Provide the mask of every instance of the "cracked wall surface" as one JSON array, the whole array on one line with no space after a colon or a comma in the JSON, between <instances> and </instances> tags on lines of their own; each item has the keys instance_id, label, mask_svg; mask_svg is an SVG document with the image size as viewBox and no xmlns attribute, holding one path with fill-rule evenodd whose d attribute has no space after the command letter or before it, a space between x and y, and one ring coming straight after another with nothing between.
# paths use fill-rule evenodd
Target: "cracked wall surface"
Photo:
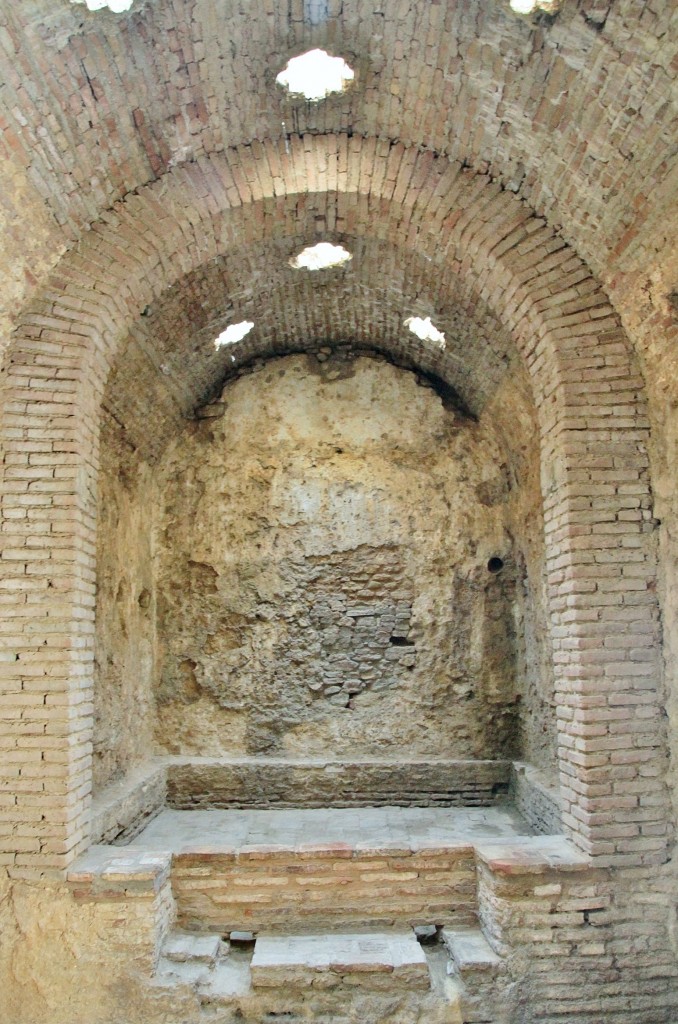
<instances>
[{"instance_id":1,"label":"cracked wall surface","mask_svg":"<svg viewBox=\"0 0 678 1024\"><path fill-rule=\"evenodd\" d=\"M509 757L526 748L542 766L551 768L549 678L538 638L543 607L528 597L527 561L538 578L540 556L525 531L514 537L516 515L539 514L528 396L514 383L508 408L525 410L525 442L513 465L493 427L500 407L480 423L447 406L426 380L379 359L338 348L261 363L226 386L220 398L187 427L154 470L120 470L120 446L112 429L102 440L111 468L102 484L102 583L98 599L98 642L109 658L98 663L99 725L95 744L112 758L108 777L141 756L148 734L125 725L133 691L139 708L153 702L157 712L156 750L194 755L285 754L298 756L435 755L456 758ZM503 559L501 573L487 570L492 557ZM131 561L139 580L130 578L130 540L136 555Z\"/></svg>"}]
</instances>

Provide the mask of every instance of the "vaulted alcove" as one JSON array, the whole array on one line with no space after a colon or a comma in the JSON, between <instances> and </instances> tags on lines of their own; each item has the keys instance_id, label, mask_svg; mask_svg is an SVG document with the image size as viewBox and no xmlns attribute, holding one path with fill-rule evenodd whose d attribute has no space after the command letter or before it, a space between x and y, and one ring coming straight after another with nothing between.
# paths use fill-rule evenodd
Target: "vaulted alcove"
<instances>
[{"instance_id":1,"label":"vaulted alcove","mask_svg":"<svg viewBox=\"0 0 678 1024\"><path fill-rule=\"evenodd\" d=\"M308 344L309 352L251 362L227 381L216 401L196 411L151 467L132 451L119 422L105 420L102 451L96 681L95 778L100 785L113 781L149 753L234 759L259 755L327 760L388 759L395 773L390 796L398 802L398 762L435 758L445 761L510 762L527 756L550 773L555 767L553 694L545 632L541 503L531 394L516 362L479 418L460 407L450 383L396 365L372 349ZM508 764L487 789L485 800L508 788ZM514 423L510 445L501 429L509 413ZM314 798L301 786L299 804ZM464 785L449 799L464 800ZM483 799L469 786L468 799Z\"/></svg>"},{"instance_id":2,"label":"vaulted alcove","mask_svg":"<svg viewBox=\"0 0 678 1024\"><path fill-rule=\"evenodd\" d=\"M0 293L0 520L0 750L0 1019L8 1024L191 1024L199 1020L398 1024L674 1024L677 1007L671 746L675 749L675 515L672 394L675 390L675 12L670 3L623 0L299 0L289 4L196 0L0 0ZM309 55L334 70L329 86L296 78Z\"/></svg>"}]
</instances>

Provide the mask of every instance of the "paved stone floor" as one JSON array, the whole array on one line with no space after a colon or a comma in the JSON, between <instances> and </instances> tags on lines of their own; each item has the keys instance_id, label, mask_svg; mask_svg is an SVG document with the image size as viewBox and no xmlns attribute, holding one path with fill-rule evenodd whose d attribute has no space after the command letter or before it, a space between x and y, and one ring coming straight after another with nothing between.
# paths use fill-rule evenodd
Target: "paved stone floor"
<instances>
[{"instance_id":1,"label":"paved stone floor","mask_svg":"<svg viewBox=\"0 0 678 1024\"><path fill-rule=\"evenodd\" d=\"M530 829L513 808L508 805L500 807L474 808L401 808L397 807L324 809L227 810L163 811L129 844L128 849L161 850L171 852L194 849L198 846L228 847L234 849L259 845L294 849L316 845L340 843L359 849L429 845L438 844L442 846L498 840L530 835Z\"/></svg>"}]
</instances>

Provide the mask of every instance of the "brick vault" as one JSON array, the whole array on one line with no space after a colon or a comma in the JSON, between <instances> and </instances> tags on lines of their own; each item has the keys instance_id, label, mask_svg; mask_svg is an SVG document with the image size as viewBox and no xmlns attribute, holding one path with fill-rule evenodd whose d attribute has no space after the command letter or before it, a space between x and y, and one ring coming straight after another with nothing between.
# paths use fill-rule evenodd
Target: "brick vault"
<instances>
[{"instance_id":1,"label":"brick vault","mask_svg":"<svg viewBox=\"0 0 678 1024\"><path fill-rule=\"evenodd\" d=\"M674 1024L678 1016L678 907L674 855L678 650L676 449L678 281L676 181L678 10L663 0L381 0L240 0L0 0L0 334L0 603L0 1018L10 1024L222 1024L276 1020L382 1024ZM310 87L293 79L297 57L313 65ZM323 52L335 77L323 84Z\"/></svg>"}]
</instances>

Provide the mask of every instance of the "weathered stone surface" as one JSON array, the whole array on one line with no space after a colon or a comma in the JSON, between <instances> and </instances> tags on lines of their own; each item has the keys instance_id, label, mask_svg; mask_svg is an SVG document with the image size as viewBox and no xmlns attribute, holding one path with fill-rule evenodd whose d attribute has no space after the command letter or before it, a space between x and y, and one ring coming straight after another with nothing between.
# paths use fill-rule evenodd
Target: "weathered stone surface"
<instances>
[{"instance_id":1,"label":"weathered stone surface","mask_svg":"<svg viewBox=\"0 0 678 1024\"><path fill-rule=\"evenodd\" d=\"M558 834L562 832L562 802L557 781L553 776L539 771L533 766L524 763L513 762L509 791L511 801L521 815L530 825L535 832L545 834Z\"/></svg>"},{"instance_id":2,"label":"weathered stone surface","mask_svg":"<svg viewBox=\"0 0 678 1024\"><path fill-rule=\"evenodd\" d=\"M116 424L106 419L102 432L102 471L101 478L97 590L100 611L97 623L95 655L96 686L94 700L94 746L93 779L95 787L100 790L108 783L116 783L122 774L151 752L155 713L152 689L155 672L155 608L151 533L154 483L147 467L134 458Z\"/></svg>"},{"instance_id":3,"label":"weathered stone surface","mask_svg":"<svg viewBox=\"0 0 678 1024\"><path fill-rule=\"evenodd\" d=\"M290 935L284 936L258 935L251 966L253 987L302 987L316 984L318 974L322 983L330 985L344 983L355 975L355 983L369 985L375 982L374 976L387 974L393 987L401 987L429 989L430 981L426 958L413 932L334 933L298 936Z\"/></svg>"},{"instance_id":4,"label":"weathered stone surface","mask_svg":"<svg viewBox=\"0 0 678 1024\"><path fill-rule=\"evenodd\" d=\"M177 962L196 961L210 965L214 965L219 954L221 945L221 937L217 935L199 935L176 932L172 932L163 943L162 954L168 961Z\"/></svg>"},{"instance_id":5,"label":"weathered stone surface","mask_svg":"<svg viewBox=\"0 0 678 1024\"><path fill-rule=\"evenodd\" d=\"M146 760L135 769L128 771L126 775L100 790L93 802L91 817L91 840L96 843L125 842L144 828L146 824L165 807L167 792L167 767L161 763L150 763Z\"/></svg>"},{"instance_id":6,"label":"weathered stone surface","mask_svg":"<svg viewBox=\"0 0 678 1024\"><path fill-rule=\"evenodd\" d=\"M488 558L498 551L510 561L503 459L490 430L445 410L439 397L409 374L372 359L328 359L320 367L305 357L290 357L264 366L226 388L223 397L227 410L219 425L175 445L162 470L166 506L156 528L169 543L158 563L159 741L172 752L228 754L261 752L374 754L401 748L430 755L441 749L460 757L509 753L515 743L513 718L517 694L512 618L514 579L510 570L495 579L486 570ZM497 490L498 501L473 504L479 486Z\"/></svg>"},{"instance_id":7,"label":"weathered stone surface","mask_svg":"<svg viewBox=\"0 0 678 1024\"><path fill-rule=\"evenodd\" d=\"M445 928L442 931L442 939L450 954L454 969L463 975L466 972L478 971L495 973L501 962L500 957L496 954L480 931L476 929L460 930Z\"/></svg>"},{"instance_id":8,"label":"weathered stone surface","mask_svg":"<svg viewBox=\"0 0 678 1024\"><path fill-rule=\"evenodd\" d=\"M504 801L509 788L510 764L504 761L448 761L442 758L406 759L365 758L358 760L336 760L277 758L266 757L190 758L172 757L166 762L168 806L178 809L306 807L399 806L483 806Z\"/></svg>"}]
</instances>

